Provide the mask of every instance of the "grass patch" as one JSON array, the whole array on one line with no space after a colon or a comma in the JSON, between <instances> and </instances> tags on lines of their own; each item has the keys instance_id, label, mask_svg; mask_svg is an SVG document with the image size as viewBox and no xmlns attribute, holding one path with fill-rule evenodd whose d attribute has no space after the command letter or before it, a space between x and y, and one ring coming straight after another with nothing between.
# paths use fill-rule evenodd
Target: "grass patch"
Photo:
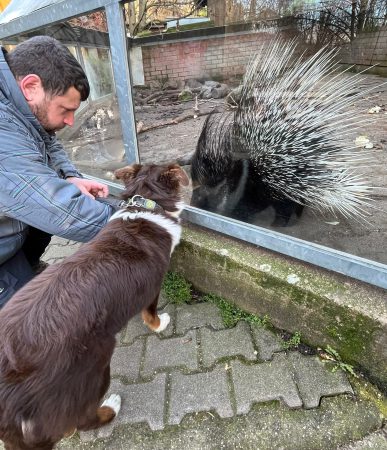
<instances>
[{"instance_id":1,"label":"grass patch","mask_svg":"<svg viewBox=\"0 0 387 450\"><path fill-rule=\"evenodd\" d=\"M269 320L268 315L261 318L253 314L244 311L237 307L231 303L216 295L212 294L208 294L202 297L203 302L204 301L210 302L216 305L220 310L223 322L226 327L230 328L234 326L241 320L243 320L249 323L264 326L268 324Z\"/></svg>"},{"instance_id":2,"label":"grass patch","mask_svg":"<svg viewBox=\"0 0 387 450\"><path fill-rule=\"evenodd\" d=\"M297 331L290 337L290 338L282 341L281 345L284 350L288 350L293 348L297 348L300 345L301 341L301 333Z\"/></svg>"},{"instance_id":3,"label":"grass patch","mask_svg":"<svg viewBox=\"0 0 387 450\"><path fill-rule=\"evenodd\" d=\"M354 371L353 366L344 362L343 361L341 357L337 351L329 345L328 344L324 352L320 352L320 357L329 361L334 364L333 365L332 372L336 372L339 369L350 374L356 378L358 378L358 376Z\"/></svg>"},{"instance_id":4,"label":"grass patch","mask_svg":"<svg viewBox=\"0 0 387 450\"><path fill-rule=\"evenodd\" d=\"M175 304L183 304L188 303L191 299L191 284L186 281L182 276L175 272L167 272L163 280L162 289L169 302Z\"/></svg>"}]
</instances>

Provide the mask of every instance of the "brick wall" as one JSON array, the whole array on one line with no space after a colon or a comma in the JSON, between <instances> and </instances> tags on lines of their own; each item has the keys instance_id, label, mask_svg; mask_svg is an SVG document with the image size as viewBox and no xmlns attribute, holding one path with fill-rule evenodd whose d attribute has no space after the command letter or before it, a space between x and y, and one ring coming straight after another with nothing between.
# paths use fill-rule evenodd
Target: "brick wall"
<instances>
[{"instance_id":1,"label":"brick wall","mask_svg":"<svg viewBox=\"0 0 387 450\"><path fill-rule=\"evenodd\" d=\"M162 43L142 45L142 55L145 84L155 80L185 80L193 78L226 79L243 74L247 63L252 54L261 48L265 42L273 39L273 33L267 32L259 32L253 33L249 32L211 37L198 38L190 40L184 40Z\"/></svg>"},{"instance_id":2,"label":"brick wall","mask_svg":"<svg viewBox=\"0 0 387 450\"><path fill-rule=\"evenodd\" d=\"M263 31L253 32L249 31L230 34L217 35L210 37L204 36L178 40L151 42L136 45L141 46L144 78L146 84L156 80L161 81L172 80L183 81L191 78L208 79L228 79L232 77L243 75L247 63L252 54L259 50L266 42L272 40L274 36L273 29ZM353 65L367 66L379 64L374 72L387 76L387 27L383 27L380 31L372 33L364 33L357 37L352 44L343 46L340 55L341 62ZM285 39L295 36L291 29L287 29L281 32Z\"/></svg>"},{"instance_id":3,"label":"brick wall","mask_svg":"<svg viewBox=\"0 0 387 450\"><path fill-rule=\"evenodd\" d=\"M343 46L340 54L342 62L353 65L366 66L377 65L377 67L372 71L387 76L387 27L382 27L378 32L365 32L361 34L350 44Z\"/></svg>"}]
</instances>

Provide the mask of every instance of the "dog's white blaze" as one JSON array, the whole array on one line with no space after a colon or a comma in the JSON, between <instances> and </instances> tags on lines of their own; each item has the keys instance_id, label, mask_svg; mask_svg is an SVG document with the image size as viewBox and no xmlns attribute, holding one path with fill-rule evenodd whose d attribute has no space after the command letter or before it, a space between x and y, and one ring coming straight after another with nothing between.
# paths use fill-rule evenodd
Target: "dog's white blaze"
<instances>
[{"instance_id":1,"label":"dog's white blaze","mask_svg":"<svg viewBox=\"0 0 387 450\"><path fill-rule=\"evenodd\" d=\"M163 216L146 211L132 212L124 210L119 210L110 217L109 221L117 219L129 220L133 220L141 218L152 222L160 226L166 230L170 235L172 239L172 243L171 254L176 246L180 241L181 233L181 228L180 224L173 221Z\"/></svg>"},{"instance_id":2,"label":"dog's white blaze","mask_svg":"<svg viewBox=\"0 0 387 450\"><path fill-rule=\"evenodd\" d=\"M104 406L110 407L114 411L117 416L121 408L121 397L117 394L112 394L112 395L102 403L101 407Z\"/></svg>"},{"instance_id":3,"label":"dog's white blaze","mask_svg":"<svg viewBox=\"0 0 387 450\"><path fill-rule=\"evenodd\" d=\"M29 435L33 432L33 422L30 420L22 420L21 426L23 435L24 437L28 437L26 436Z\"/></svg>"}]
</instances>

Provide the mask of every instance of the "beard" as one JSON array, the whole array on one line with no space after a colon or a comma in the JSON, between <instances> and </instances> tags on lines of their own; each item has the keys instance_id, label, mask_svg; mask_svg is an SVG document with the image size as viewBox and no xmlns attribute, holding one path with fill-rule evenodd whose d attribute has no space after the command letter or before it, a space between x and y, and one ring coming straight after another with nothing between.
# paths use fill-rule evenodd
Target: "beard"
<instances>
[{"instance_id":1,"label":"beard","mask_svg":"<svg viewBox=\"0 0 387 450\"><path fill-rule=\"evenodd\" d=\"M46 98L40 103L32 106L31 109L33 113L39 122L45 130L49 133L54 133L64 127L55 127L49 122L48 115L47 110L48 112L48 106L49 102Z\"/></svg>"}]
</instances>

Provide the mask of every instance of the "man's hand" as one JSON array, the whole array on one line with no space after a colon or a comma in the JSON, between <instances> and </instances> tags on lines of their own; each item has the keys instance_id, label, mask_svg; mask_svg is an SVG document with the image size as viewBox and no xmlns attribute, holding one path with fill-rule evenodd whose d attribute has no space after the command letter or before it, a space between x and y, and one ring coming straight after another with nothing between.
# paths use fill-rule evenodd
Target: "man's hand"
<instances>
[{"instance_id":1,"label":"man's hand","mask_svg":"<svg viewBox=\"0 0 387 450\"><path fill-rule=\"evenodd\" d=\"M104 184L95 181L82 178L74 177L67 177L65 180L77 186L80 191L84 194L92 198L101 197L107 198L109 192L108 190L108 186Z\"/></svg>"}]
</instances>

